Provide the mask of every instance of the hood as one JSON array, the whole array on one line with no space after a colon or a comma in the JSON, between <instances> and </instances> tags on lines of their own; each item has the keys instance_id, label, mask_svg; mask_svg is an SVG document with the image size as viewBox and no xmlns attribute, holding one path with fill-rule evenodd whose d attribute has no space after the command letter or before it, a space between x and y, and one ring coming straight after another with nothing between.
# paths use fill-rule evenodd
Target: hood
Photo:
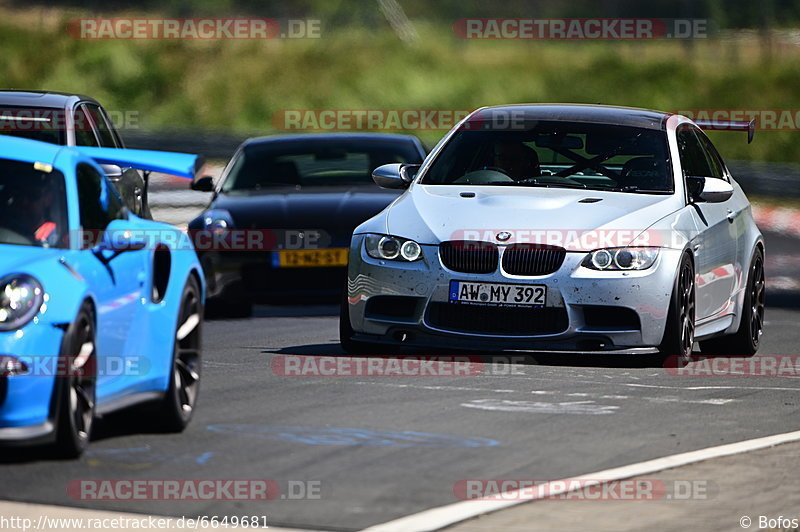
<instances>
[{"instance_id":1,"label":"hood","mask_svg":"<svg viewBox=\"0 0 800 532\"><path fill-rule=\"evenodd\" d=\"M387 233L414 239L421 243L434 244L447 240L476 240L496 242L497 232L510 232L510 237L503 243L526 242L550 243L574 250L583 250L627 245L638 235L657 221L681 208L682 203L676 195L652 195L577 189L505 187L463 187L448 185L415 185L391 207L386 218ZM462 197L460 193L474 193L474 197Z\"/></svg>"},{"instance_id":2,"label":"hood","mask_svg":"<svg viewBox=\"0 0 800 532\"><path fill-rule=\"evenodd\" d=\"M331 235L333 239L332 245L348 245L353 231L362 222L376 215L399 196L400 191L387 191L371 186L345 189L341 187L300 189L290 188L256 192L222 194L215 199L210 208L227 210L231 215L235 227L241 229L258 229L321 230Z\"/></svg>"},{"instance_id":3,"label":"hood","mask_svg":"<svg viewBox=\"0 0 800 532\"><path fill-rule=\"evenodd\" d=\"M27 273L36 276L36 264L42 262L50 262L55 260L68 250L60 249L46 248L31 246L0 244L0 277L14 273Z\"/></svg>"}]
</instances>

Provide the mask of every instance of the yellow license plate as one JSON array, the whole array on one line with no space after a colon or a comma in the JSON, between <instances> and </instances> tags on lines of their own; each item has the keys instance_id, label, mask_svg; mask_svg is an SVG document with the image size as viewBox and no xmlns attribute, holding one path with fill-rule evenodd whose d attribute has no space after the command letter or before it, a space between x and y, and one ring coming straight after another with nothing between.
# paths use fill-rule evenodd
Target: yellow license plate
<instances>
[{"instance_id":1,"label":"yellow license plate","mask_svg":"<svg viewBox=\"0 0 800 532\"><path fill-rule=\"evenodd\" d=\"M273 252L273 266L280 268L288 268L297 267L301 268L310 267L334 267L347 265L349 248L326 248L324 249L296 250L284 250Z\"/></svg>"}]
</instances>

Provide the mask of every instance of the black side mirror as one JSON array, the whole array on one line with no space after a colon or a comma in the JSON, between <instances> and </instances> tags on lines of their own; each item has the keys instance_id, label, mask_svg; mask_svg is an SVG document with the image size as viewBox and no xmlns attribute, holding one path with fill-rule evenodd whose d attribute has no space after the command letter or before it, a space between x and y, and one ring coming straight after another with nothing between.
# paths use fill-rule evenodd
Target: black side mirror
<instances>
[{"instance_id":1,"label":"black side mirror","mask_svg":"<svg viewBox=\"0 0 800 532\"><path fill-rule=\"evenodd\" d=\"M203 176L193 180L190 185L190 187L192 190L204 192L212 192L214 189L214 184L212 176Z\"/></svg>"}]
</instances>

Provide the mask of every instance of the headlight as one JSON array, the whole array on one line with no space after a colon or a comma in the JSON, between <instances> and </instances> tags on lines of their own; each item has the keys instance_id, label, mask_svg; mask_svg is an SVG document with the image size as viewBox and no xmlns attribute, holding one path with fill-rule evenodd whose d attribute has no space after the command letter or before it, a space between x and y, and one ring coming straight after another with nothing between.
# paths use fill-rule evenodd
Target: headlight
<instances>
[{"instance_id":1,"label":"headlight","mask_svg":"<svg viewBox=\"0 0 800 532\"><path fill-rule=\"evenodd\" d=\"M414 241L393 236L374 234L367 234L365 240L365 245L368 255L373 258L378 259L404 261L412 262L421 258L422 253L420 245Z\"/></svg>"},{"instance_id":2,"label":"headlight","mask_svg":"<svg viewBox=\"0 0 800 532\"><path fill-rule=\"evenodd\" d=\"M202 214L203 219L204 229L220 235L226 234L229 230L233 228L233 222L230 214L227 210L221 209L211 209Z\"/></svg>"},{"instance_id":3,"label":"headlight","mask_svg":"<svg viewBox=\"0 0 800 532\"><path fill-rule=\"evenodd\" d=\"M18 329L28 323L40 310L44 302L44 291L42 285L34 278L25 274L15 274L0 278L0 331L6 331Z\"/></svg>"},{"instance_id":4,"label":"headlight","mask_svg":"<svg viewBox=\"0 0 800 532\"><path fill-rule=\"evenodd\" d=\"M595 250L588 255L582 263L582 266L596 270L610 271L629 270L643 270L652 266L658 256L659 248L647 247L625 247L621 248L611 248Z\"/></svg>"}]
</instances>

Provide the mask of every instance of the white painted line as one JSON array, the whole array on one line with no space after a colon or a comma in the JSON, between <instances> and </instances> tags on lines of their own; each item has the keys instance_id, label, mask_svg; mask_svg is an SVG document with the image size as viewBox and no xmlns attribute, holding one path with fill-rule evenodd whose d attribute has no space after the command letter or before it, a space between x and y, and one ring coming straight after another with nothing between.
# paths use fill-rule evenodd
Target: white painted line
<instances>
[{"instance_id":1,"label":"white painted line","mask_svg":"<svg viewBox=\"0 0 800 532\"><path fill-rule=\"evenodd\" d=\"M476 400L461 404L462 407L492 411L515 412L542 414L561 414L594 415L614 414L620 407L618 406L597 404L593 401L582 401L551 403L543 402L523 401L488 399Z\"/></svg>"},{"instance_id":2,"label":"white painted line","mask_svg":"<svg viewBox=\"0 0 800 532\"><path fill-rule=\"evenodd\" d=\"M579 477L551 481L547 487L539 492L551 496L581 489L586 486L585 479L607 482L621 480L717 458L748 452L790 442L800 441L800 431L786 433L707 448L586 474ZM497 496L503 500L486 500L464 501L434 508L364 529L362 532L429 532L441 529L474 517L511 507L538 498L529 496L531 491L521 495L517 489ZM563 489L576 479L584 479L581 488Z\"/></svg>"}]
</instances>

